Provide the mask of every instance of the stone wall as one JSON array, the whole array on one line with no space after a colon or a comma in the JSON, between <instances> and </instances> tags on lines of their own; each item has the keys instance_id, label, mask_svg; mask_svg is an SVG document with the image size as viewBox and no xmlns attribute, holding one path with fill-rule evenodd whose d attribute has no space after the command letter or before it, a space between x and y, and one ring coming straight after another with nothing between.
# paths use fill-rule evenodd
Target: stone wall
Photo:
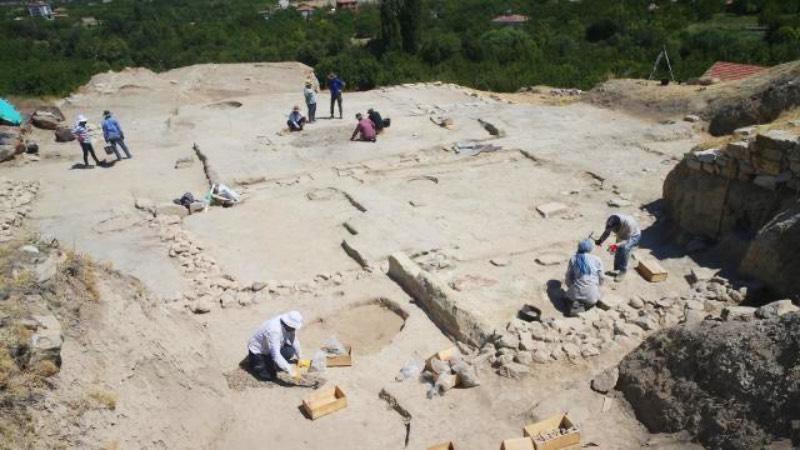
<instances>
[{"instance_id":1,"label":"stone wall","mask_svg":"<svg viewBox=\"0 0 800 450\"><path fill-rule=\"evenodd\" d=\"M668 175L664 185L664 197L670 217L686 232L718 240L731 233L749 241L739 265L741 272L764 281L777 292L784 295L800 294L800 269L794 256L800 249L800 215L798 200L800 192L800 134L779 130L757 133L751 128L736 130L734 140L723 147L688 153L680 164Z\"/></svg>"}]
</instances>

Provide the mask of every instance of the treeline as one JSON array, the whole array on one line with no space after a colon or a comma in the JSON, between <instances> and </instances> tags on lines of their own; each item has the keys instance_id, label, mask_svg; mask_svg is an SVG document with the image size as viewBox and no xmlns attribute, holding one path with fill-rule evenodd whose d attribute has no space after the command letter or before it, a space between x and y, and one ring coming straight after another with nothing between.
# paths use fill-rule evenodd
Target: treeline
<instances>
[{"instance_id":1,"label":"treeline","mask_svg":"<svg viewBox=\"0 0 800 450\"><path fill-rule=\"evenodd\" d=\"M84 83L95 73L130 66L143 66L159 71L190 64L298 60L316 68L318 76L336 70L348 83L348 88L367 89L379 85L438 79L490 90L510 91L526 86L541 84L586 89L610 77L647 77L662 46L667 48L677 77L683 80L701 75L716 60L771 65L800 58L800 0L694 0L390 0L362 6L357 13L317 11L307 21L295 9L281 10L274 3L254 0L115 0L110 3L75 1L64 3L70 17L49 21L27 17L27 11L19 7L0 7L0 94L35 95L64 95ZM492 25L491 18L508 13L527 15L531 20L517 27ZM100 23L87 27L80 19L93 16ZM260 11L271 10L267 19Z\"/></svg>"}]
</instances>

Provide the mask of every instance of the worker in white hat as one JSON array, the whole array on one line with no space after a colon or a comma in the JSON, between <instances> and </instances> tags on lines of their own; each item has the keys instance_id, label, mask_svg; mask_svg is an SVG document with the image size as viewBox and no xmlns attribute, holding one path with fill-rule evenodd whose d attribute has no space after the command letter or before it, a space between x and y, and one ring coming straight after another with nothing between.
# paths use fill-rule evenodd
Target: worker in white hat
<instances>
[{"instance_id":1,"label":"worker in white hat","mask_svg":"<svg viewBox=\"0 0 800 450\"><path fill-rule=\"evenodd\" d=\"M92 137L88 125L87 126L88 121L86 117L81 114L77 118L75 127L72 129L72 133L77 140L83 152L84 168L90 168L88 157L91 156L97 166L102 164L98 159L94 151L92 143Z\"/></svg>"},{"instance_id":2,"label":"worker in white hat","mask_svg":"<svg viewBox=\"0 0 800 450\"><path fill-rule=\"evenodd\" d=\"M270 380L274 379L278 371L286 371L290 376L295 377L295 369L289 362L301 358L301 347L295 332L303 327L303 316L297 311L289 311L268 320L261 325L250 339L248 345L248 360L251 370L255 376L262 380Z\"/></svg>"}]
</instances>

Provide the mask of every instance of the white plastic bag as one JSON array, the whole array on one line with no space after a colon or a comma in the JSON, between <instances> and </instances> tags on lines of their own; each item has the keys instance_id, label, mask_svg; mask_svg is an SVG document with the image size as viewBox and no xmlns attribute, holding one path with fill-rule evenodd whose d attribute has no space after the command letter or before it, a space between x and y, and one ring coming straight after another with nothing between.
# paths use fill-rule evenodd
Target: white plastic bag
<instances>
[{"instance_id":1,"label":"white plastic bag","mask_svg":"<svg viewBox=\"0 0 800 450\"><path fill-rule=\"evenodd\" d=\"M327 366L327 354L324 350L320 350L315 353L313 357L309 368L309 372L316 372L320 373L325 371Z\"/></svg>"},{"instance_id":2,"label":"white plastic bag","mask_svg":"<svg viewBox=\"0 0 800 450\"><path fill-rule=\"evenodd\" d=\"M321 349L331 355L344 355L348 353L344 345L334 336L325 341Z\"/></svg>"}]
</instances>

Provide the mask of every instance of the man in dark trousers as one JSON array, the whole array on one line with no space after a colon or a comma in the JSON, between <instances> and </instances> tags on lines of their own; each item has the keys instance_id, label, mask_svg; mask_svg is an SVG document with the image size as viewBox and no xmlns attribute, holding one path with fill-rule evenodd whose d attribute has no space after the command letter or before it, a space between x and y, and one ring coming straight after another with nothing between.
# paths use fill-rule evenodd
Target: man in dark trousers
<instances>
[{"instance_id":1,"label":"man in dark trousers","mask_svg":"<svg viewBox=\"0 0 800 450\"><path fill-rule=\"evenodd\" d=\"M338 101L339 119L343 119L342 98L342 92L346 84L335 74L332 73L328 75L328 86L331 94L330 111L330 118L334 119L334 106Z\"/></svg>"}]
</instances>

